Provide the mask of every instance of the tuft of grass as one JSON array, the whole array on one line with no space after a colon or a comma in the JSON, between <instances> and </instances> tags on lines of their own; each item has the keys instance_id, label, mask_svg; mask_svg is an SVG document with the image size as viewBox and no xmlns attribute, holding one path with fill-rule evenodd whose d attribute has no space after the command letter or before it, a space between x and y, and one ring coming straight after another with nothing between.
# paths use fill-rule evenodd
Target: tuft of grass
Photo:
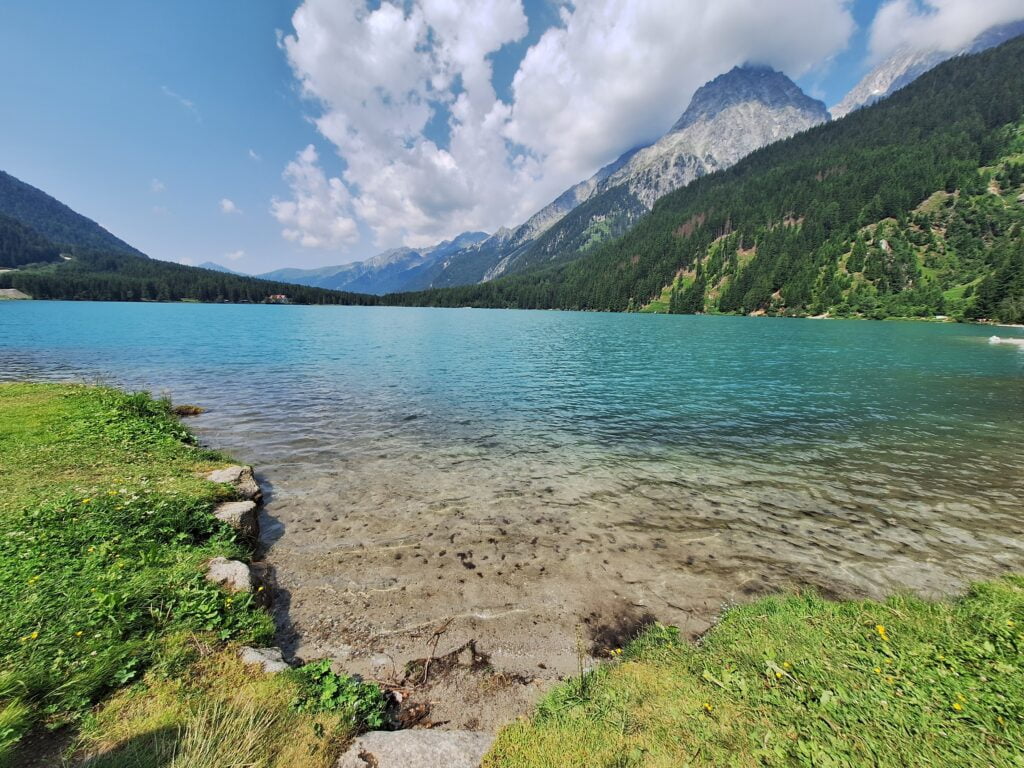
<instances>
[{"instance_id":1,"label":"tuft of grass","mask_svg":"<svg viewBox=\"0 0 1024 768\"><path fill-rule=\"evenodd\" d=\"M230 528L210 513L231 489L203 480L204 472L228 459L200 448L166 401L106 388L47 384L0 384L0 603L5 607L0 629L0 766L17 761L18 742L32 730L89 723L78 747L96 755L97 765L264 765L327 766L330 749L305 745L305 756L274 763L284 748L271 748L250 726L283 736L308 727L344 741L363 720L345 699L329 713L303 714L290 708L303 690L303 678L289 672L278 681L248 680L228 661L227 643L266 645L273 636L273 621L251 594L231 595L204 580L204 564L216 555L245 560L249 553ZM259 746L271 761L223 759L228 754L248 755ZM238 691L249 691L253 699L238 698Z\"/></svg>"},{"instance_id":2,"label":"tuft of grass","mask_svg":"<svg viewBox=\"0 0 1024 768\"><path fill-rule=\"evenodd\" d=\"M240 663L235 645L216 650L191 637L185 642L197 656L180 675L154 666L140 684L121 690L84 723L78 746L83 768L218 768L235 765L250 768L318 768L332 765L353 731L354 711L346 707L313 715L298 712L293 704L301 684L298 671L268 677Z\"/></svg>"},{"instance_id":3,"label":"tuft of grass","mask_svg":"<svg viewBox=\"0 0 1024 768\"><path fill-rule=\"evenodd\" d=\"M1024 766L1024 577L1011 577L974 585L964 597L951 602L930 602L903 595L883 601L830 602L810 593L773 597L733 609L696 645L681 642L672 628L656 627L642 635L615 662L593 671L584 696L578 683L559 686L544 699L534 717L506 727L483 764L488 768L524 768L528 766L894 766L957 765Z\"/></svg>"}]
</instances>

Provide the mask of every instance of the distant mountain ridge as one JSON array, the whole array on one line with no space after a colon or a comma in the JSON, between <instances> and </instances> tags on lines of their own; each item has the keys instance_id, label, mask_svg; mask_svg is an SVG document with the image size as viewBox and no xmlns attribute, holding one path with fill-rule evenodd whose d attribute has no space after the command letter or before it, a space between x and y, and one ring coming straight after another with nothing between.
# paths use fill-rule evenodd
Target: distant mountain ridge
<instances>
[{"instance_id":1,"label":"distant mountain ridge","mask_svg":"<svg viewBox=\"0 0 1024 768\"><path fill-rule=\"evenodd\" d=\"M433 287L433 276L444 269L448 259L454 254L487 239L488 234L483 232L468 232L428 248L414 249L405 247L388 250L366 260L346 264L309 269L285 268L258 275L262 279L275 280L315 287L379 295L395 291L420 290Z\"/></svg>"},{"instance_id":2,"label":"distant mountain ridge","mask_svg":"<svg viewBox=\"0 0 1024 768\"><path fill-rule=\"evenodd\" d=\"M888 96L907 85L942 62L955 56L980 52L1024 34L1024 20L990 28L981 33L967 45L957 50L947 51L905 48L899 50L866 74L831 111L834 118L838 118Z\"/></svg>"},{"instance_id":3,"label":"distant mountain ridge","mask_svg":"<svg viewBox=\"0 0 1024 768\"><path fill-rule=\"evenodd\" d=\"M235 275L242 275L245 273L242 273L215 262L206 261L196 266L199 268Z\"/></svg>"}]
</instances>

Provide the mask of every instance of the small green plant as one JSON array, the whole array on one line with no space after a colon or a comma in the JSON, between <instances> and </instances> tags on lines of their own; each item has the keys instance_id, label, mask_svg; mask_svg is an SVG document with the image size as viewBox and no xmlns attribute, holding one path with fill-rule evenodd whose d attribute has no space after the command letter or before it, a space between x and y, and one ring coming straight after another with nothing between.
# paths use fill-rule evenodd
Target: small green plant
<instances>
[{"instance_id":1,"label":"small green plant","mask_svg":"<svg viewBox=\"0 0 1024 768\"><path fill-rule=\"evenodd\" d=\"M296 711L312 713L347 711L351 713L353 724L370 729L379 729L384 725L387 702L384 694L379 686L361 681L349 676L335 673L331 669L329 660L325 659L307 664L295 671L301 681L301 693L293 704Z\"/></svg>"}]
</instances>

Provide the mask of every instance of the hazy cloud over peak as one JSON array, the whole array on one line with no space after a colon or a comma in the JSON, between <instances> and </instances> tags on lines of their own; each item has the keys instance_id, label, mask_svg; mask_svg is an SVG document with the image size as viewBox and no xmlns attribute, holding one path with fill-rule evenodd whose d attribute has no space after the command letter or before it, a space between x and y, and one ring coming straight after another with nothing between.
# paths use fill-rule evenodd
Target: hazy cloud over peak
<instances>
[{"instance_id":1,"label":"hazy cloud over peak","mask_svg":"<svg viewBox=\"0 0 1024 768\"><path fill-rule=\"evenodd\" d=\"M891 0L878 9L870 30L870 51L875 60L883 59L901 49L920 50L957 51L968 44L981 33L994 26L1024 19L1024 2L1020 0Z\"/></svg>"}]
</instances>

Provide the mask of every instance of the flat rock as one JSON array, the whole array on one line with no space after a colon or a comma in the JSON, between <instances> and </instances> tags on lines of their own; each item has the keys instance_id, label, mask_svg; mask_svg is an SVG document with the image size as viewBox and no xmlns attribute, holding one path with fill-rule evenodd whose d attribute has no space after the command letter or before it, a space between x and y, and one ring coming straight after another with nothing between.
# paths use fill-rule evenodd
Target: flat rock
<instances>
[{"instance_id":1,"label":"flat rock","mask_svg":"<svg viewBox=\"0 0 1024 768\"><path fill-rule=\"evenodd\" d=\"M336 764L336 768L478 768L484 755L494 741L495 734L470 731L404 730L400 731L376 731L367 733L357 738Z\"/></svg>"},{"instance_id":2,"label":"flat rock","mask_svg":"<svg viewBox=\"0 0 1024 768\"><path fill-rule=\"evenodd\" d=\"M245 646L240 649L239 657L245 665L259 665L266 674L275 674L289 669L289 665L283 660L282 651L277 647L257 648Z\"/></svg>"},{"instance_id":3,"label":"flat rock","mask_svg":"<svg viewBox=\"0 0 1024 768\"><path fill-rule=\"evenodd\" d=\"M242 498L257 502L261 500L262 494L260 487L255 480L252 467L239 465L234 465L228 467L212 471L206 477L210 482L231 484Z\"/></svg>"},{"instance_id":4,"label":"flat rock","mask_svg":"<svg viewBox=\"0 0 1024 768\"><path fill-rule=\"evenodd\" d=\"M217 506L214 511L214 515L220 520L227 523L244 536L254 540L258 538L259 531L258 518L256 511L257 507L256 502L249 500L226 502Z\"/></svg>"},{"instance_id":5,"label":"flat rock","mask_svg":"<svg viewBox=\"0 0 1024 768\"><path fill-rule=\"evenodd\" d=\"M221 557L216 557L209 562L206 574L207 580L225 587L234 592L251 592L253 588L253 580L249 566L242 562Z\"/></svg>"}]
</instances>

